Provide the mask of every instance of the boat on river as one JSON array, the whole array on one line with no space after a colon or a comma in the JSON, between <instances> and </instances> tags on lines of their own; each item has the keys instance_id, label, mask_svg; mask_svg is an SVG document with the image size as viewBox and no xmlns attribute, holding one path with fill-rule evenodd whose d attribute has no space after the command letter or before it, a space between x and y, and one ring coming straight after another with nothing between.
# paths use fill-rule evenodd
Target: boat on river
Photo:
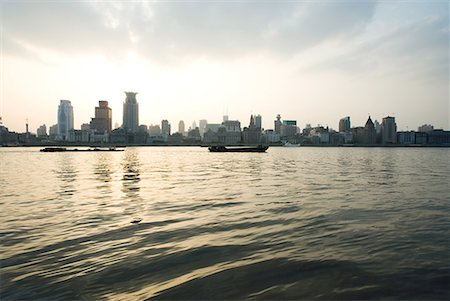
<instances>
[{"instance_id":1,"label":"boat on river","mask_svg":"<svg viewBox=\"0 0 450 301\"><path fill-rule=\"evenodd\" d=\"M109 151L107 152L116 151L125 151L122 149L116 149L115 147L103 148L99 148L95 147L95 148L82 149L78 149L76 148L70 149L63 147L46 147L46 148L39 150L42 152L102 152Z\"/></svg>"},{"instance_id":2,"label":"boat on river","mask_svg":"<svg viewBox=\"0 0 450 301\"><path fill-rule=\"evenodd\" d=\"M255 147L235 147L215 146L211 146L208 148L210 152L265 152L268 148L268 146L265 146L259 145Z\"/></svg>"}]
</instances>

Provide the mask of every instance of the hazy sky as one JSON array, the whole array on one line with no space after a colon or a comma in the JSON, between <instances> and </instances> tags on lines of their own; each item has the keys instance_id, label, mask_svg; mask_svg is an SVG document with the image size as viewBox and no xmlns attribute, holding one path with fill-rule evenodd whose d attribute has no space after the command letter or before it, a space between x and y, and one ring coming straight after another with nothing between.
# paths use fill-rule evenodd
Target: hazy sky
<instances>
[{"instance_id":1,"label":"hazy sky","mask_svg":"<svg viewBox=\"0 0 450 301\"><path fill-rule=\"evenodd\" d=\"M124 91L138 91L141 124L160 124L162 119L168 119L176 130L180 119L184 120L188 128L194 120L205 119L212 123L221 121L223 113L227 111L231 119L239 119L247 127L250 114L262 114L264 128L273 128L273 121L278 113L285 119L296 119L302 128L307 123L327 125L336 129L340 117L351 116L352 126L363 125L369 113L378 120L387 115L395 115L399 129L416 129L421 124L430 123L438 127L449 129L449 1L206 1L38 1L2 0L1 5L1 95L0 114L9 130L24 131L27 117L33 132L41 124L51 125L56 123L57 109L60 99L69 99L74 107L75 127L89 121L99 100L108 100L113 110L113 123L122 123L122 104L125 98Z\"/></svg>"}]
</instances>

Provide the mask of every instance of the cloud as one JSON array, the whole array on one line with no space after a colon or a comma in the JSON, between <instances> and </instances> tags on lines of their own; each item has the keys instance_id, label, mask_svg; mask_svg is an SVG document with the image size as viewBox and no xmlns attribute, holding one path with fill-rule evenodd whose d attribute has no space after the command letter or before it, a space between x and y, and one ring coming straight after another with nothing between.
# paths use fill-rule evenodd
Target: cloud
<instances>
[{"instance_id":1,"label":"cloud","mask_svg":"<svg viewBox=\"0 0 450 301\"><path fill-rule=\"evenodd\" d=\"M95 51L114 56L124 54L128 49L133 49L151 58L160 59L187 59L199 56L229 58L260 52L268 52L275 55L292 55L331 39L344 39L363 32L365 27L371 20L376 8L376 1L353 2L248 2L244 1L232 2L119 2L113 2L9 2L3 5L3 22L5 35L10 39L70 54L77 54Z\"/></svg>"},{"instance_id":2,"label":"cloud","mask_svg":"<svg viewBox=\"0 0 450 301\"><path fill-rule=\"evenodd\" d=\"M449 14L444 12L440 15L426 16L412 22L395 27L376 38L370 39L363 39L363 42L355 42L340 53L336 53L310 65L305 69L311 71L326 71L335 70L350 74L377 74L381 76L407 75L411 78L419 78L432 81L439 80L448 80L449 72Z\"/></svg>"}]
</instances>

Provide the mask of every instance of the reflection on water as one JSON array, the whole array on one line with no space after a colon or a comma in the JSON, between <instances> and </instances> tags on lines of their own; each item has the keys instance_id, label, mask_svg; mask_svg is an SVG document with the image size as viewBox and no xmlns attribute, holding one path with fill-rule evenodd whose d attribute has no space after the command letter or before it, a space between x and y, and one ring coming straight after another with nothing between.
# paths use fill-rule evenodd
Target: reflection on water
<instances>
[{"instance_id":1,"label":"reflection on water","mask_svg":"<svg viewBox=\"0 0 450 301\"><path fill-rule=\"evenodd\" d=\"M0 175L0 209L1 300L63 299L68 300L122 299L127 300L170 299L396 299L447 300L450 265L448 258L450 232L448 179L450 175L449 149L318 148L272 148L265 154L237 154L209 153L205 148L129 148L123 153L78 153L44 154L30 148L0 151L5 170ZM133 217L142 218L140 223L130 224ZM26 181L21 175L28 173Z\"/></svg>"},{"instance_id":2,"label":"reflection on water","mask_svg":"<svg viewBox=\"0 0 450 301\"><path fill-rule=\"evenodd\" d=\"M76 187L75 183L77 176L77 171L75 167L73 162L73 158L72 154L61 154L56 158L56 169L54 170L57 179L59 179L60 186L59 195L63 197L70 197L76 193Z\"/></svg>"}]
</instances>

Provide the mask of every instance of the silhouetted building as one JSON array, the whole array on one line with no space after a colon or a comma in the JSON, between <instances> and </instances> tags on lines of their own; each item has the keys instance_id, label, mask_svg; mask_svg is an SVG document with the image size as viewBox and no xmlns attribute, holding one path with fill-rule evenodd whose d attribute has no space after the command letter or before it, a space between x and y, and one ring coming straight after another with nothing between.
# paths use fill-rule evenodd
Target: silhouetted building
<instances>
[{"instance_id":1,"label":"silhouetted building","mask_svg":"<svg viewBox=\"0 0 450 301\"><path fill-rule=\"evenodd\" d=\"M433 125L428 124L424 124L424 125L418 127L418 132L429 132L433 130L434 129Z\"/></svg>"},{"instance_id":2,"label":"silhouetted building","mask_svg":"<svg viewBox=\"0 0 450 301\"><path fill-rule=\"evenodd\" d=\"M161 130L164 141L168 141L168 137L170 136L171 132L171 126L168 120L162 120L161 125Z\"/></svg>"},{"instance_id":3,"label":"silhouetted building","mask_svg":"<svg viewBox=\"0 0 450 301\"><path fill-rule=\"evenodd\" d=\"M442 129L435 129L426 133L428 136L427 140L427 144L434 145L450 145L450 131L445 131Z\"/></svg>"},{"instance_id":4,"label":"silhouetted building","mask_svg":"<svg viewBox=\"0 0 450 301\"><path fill-rule=\"evenodd\" d=\"M416 133L413 131L406 131L404 132L398 132L397 135L397 140L399 144L407 145L416 143Z\"/></svg>"},{"instance_id":5,"label":"silhouetted building","mask_svg":"<svg viewBox=\"0 0 450 301\"><path fill-rule=\"evenodd\" d=\"M58 107L58 114L57 118L58 122L58 131L57 138L60 140L66 140L68 139L69 131L74 129L74 119L73 108L70 101L68 100L60 100L60 104Z\"/></svg>"},{"instance_id":6,"label":"silhouetted building","mask_svg":"<svg viewBox=\"0 0 450 301\"><path fill-rule=\"evenodd\" d=\"M190 142L199 142L201 141L201 137L199 129L199 127L194 128L196 129L190 129L192 130L188 131L187 137L187 141Z\"/></svg>"},{"instance_id":7,"label":"silhouetted building","mask_svg":"<svg viewBox=\"0 0 450 301\"><path fill-rule=\"evenodd\" d=\"M182 134L183 136L185 132L185 124L183 120L180 120L178 126L178 132Z\"/></svg>"},{"instance_id":8,"label":"silhouetted building","mask_svg":"<svg viewBox=\"0 0 450 301\"><path fill-rule=\"evenodd\" d=\"M261 115L256 115L254 116L255 126L257 128L262 129L262 119Z\"/></svg>"},{"instance_id":9,"label":"silhouetted building","mask_svg":"<svg viewBox=\"0 0 450 301\"><path fill-rule=\"evenodd\" d=\"M348 116L341 119L340 118L339 125L339 132L345 132L350 131L351 128L350 117L349 118Z\"/></svg>"},{"instance_id":10,"label":"silhouetted building","mask_svg":"<svg viewBox=\"0 0 450 301\"><path fill-rule=\"evenodd\" d=\"M203 137L204 134L206 130L207 120L201 119L203 120L199 120L199 132L202 137Z\"/></svg>"},{"instance_id":11,"label":"silhouetted building","mask_svg":"<svg viewBox=\"0 0 450 301\"><path fill-rule=\"evenodd\" d=\"M148 127L148 131L149 135L153 136L157 136L161 135L161 129L159 125L151 125Z\"/></svg>"},{"instance_id":12,"label":"silhouetted building","mask_svg":"<svg viewBox=\"0 0 450 301\"><path fill-rule=\"evenodd\" d=\"M280 135L281 137L281 128L282 126L281 117L279 113L276 117L276 120L274 122L274 129L275 133Z\"/></svg>"},{"instance_id":13,"label":"silhouetted building","mask_svg":"<svg viewBox=\"0 0 450 301\"><path fill-rule=\"evenodd\" d=\"M243 139L242 139L245 144L260 144L261 142L261 128L256 126L255 121L255 119L253 115L251 115L249 126L248 128L244 128L243 134L242 132Z\"/></svg>"},{"instance_id":14,"label":"silhouetted building","mask_svg":"<svg viewBox=\"0 0 450 301\"><path fill-rule=\"evenodd\" d=\"M112 111L110 107L109 109L108 102L108 101L101 100L98 107L95 107L95 117L91 119L90 125L90 129L94 131L95 134L99 134L110 133L112 129Z\"/></svg>"},{"instance_id":15,"label":"silhouetted building","mask_svg":"<svg viewBox=\"0 0 450 301\"><path fill-rule=\"evenodd\" d=\"M366 144L371 145L376 144L376 132L374 124L372 121L370 115L364 127L365 131L365 135L363 143Z\"/></svg>"},{"instance_id":16,"label":"silhouetted building","mask_svg":"<svg viewBox=\"0 0 450 301\"><path fill-rule=\"evenodd\" d=\"M47 135L47 129L45 124L41 125L37 130L37 137L41 138L42 137L46 137Z\"/></svg>"},{"instance_id":17,"label":"silhouetted building","mask_svg":"<svg viewBox=\"0 0 450 301\"><path fill-rule=\"evenodd\" d=\"M385 144L393 144L397 143L397 128L396 124L395 119L394 117L387 116L382 119L381 130L382 143Z\"/></svg>"},{"instance_id":18,"label":"silhouetted building","mask_svg":"<svg viewBox=\"0 0 450 301\"><path fill-rule=\"evenodd\" d=\"M122 127L128 132L137 132L139 123L139 114L138 103L136 99L136 96L137 92L125 92L126 96L125 102L123 104L123 122Z\"/></svg>"},{"instance_id":19,"label":"silhouetted building","mask_svg":"<svg viewBox=\"0 0 450 301\"><path fill-rule=\"evenodd\" d=\"M281 127L281 137L294 137L296 136L298 132L297 121L295 120L283 120Z\"/></svg>"}]
</instances>

